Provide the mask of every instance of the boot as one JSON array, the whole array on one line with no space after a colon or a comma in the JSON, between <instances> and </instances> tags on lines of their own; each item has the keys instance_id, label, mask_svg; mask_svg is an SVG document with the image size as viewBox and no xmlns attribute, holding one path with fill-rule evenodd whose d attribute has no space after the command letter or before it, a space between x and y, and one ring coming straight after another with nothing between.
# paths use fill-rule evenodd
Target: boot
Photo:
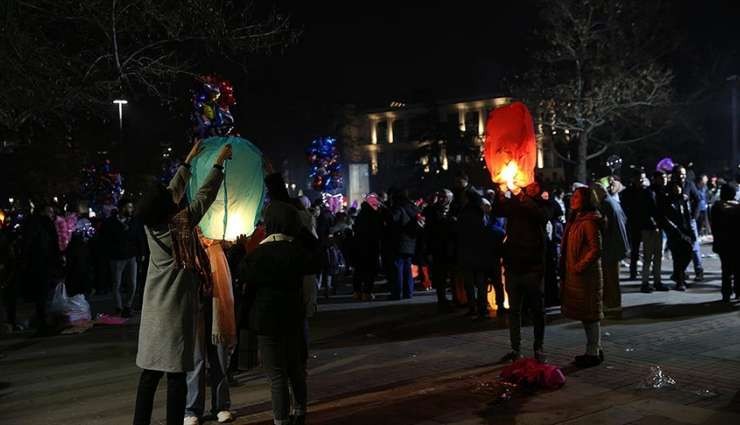
<instances>
[{"instance_id":1,"label":"boot","mask_svg":"<svg viewBox=\"0 0 740 425\"><path fill-rule=\"evenodd\" d=\"M703 282L704 278L704 273L703 269L701 269L696 271L696 275L694 279L695 282Z\"/></svg>"},{"instance_id":2,"label":"boot","mask_svg":"<svg viewBox=\"0 0 740 425\"><path fill-rule=\"evenodd\" d=\"M654 284L655 290L656 291L662 292L669 291L669 288L665 286L662 282L659 281Z\"/></svg>"},{"instance_id":3,"label":"boot","mask_svg":"<svg viewBox=\"0 0 740 425\"><path fill-rule=\"evenodd\" d=\"M684 272L676 272L676 285L675 290L680 291L686 291L686 273Z\"/></svg>"}]
</instances>

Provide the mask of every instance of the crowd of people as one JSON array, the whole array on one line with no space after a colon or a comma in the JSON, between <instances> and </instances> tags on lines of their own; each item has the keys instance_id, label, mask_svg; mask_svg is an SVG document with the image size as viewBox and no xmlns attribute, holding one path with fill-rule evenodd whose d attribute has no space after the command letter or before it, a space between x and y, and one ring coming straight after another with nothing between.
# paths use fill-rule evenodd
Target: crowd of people
<instances>
[{"instance_id":1,"label":"crowd of people","mask_svg":"<svg viewBox=\"0 0 740 425\"><path fill-rule=\"evenodd\" d=\"M358 208L334 211L321 199L291 198L280 173L268 173L265 181L269 198L256 231L233 242L210 240L200 233L197 224L214 201L224 177L223 164L232 155L228 145L220 151L207 178L189 203L183 199L190 180L190 163L202 150L196 143L168 185L155 183L137 205L124 199L108 219L93 218L83 202L73 211L58 211L53 204L39 206L18 225L6 225L0 233L0 277L8 323L19 327L14 308L20 294L36 305L35 325L41 335L48 332L46 306L51 288L62 281L70 295L113 291L116 313L125 319L141 308L136 364L142 369L135 406L134 424L150 424L156 387L164 375L167 380L167 424L197 425L205 413L206 378L210 381L212 414L221 422L232 421L229 382L232 370L262 365L270 381L274 424L302 424L305 420L307 395L306 374L310 317L316 314L319 294L330 298L345 280L351 280L354 301L371 302L383 292L389 301L413 298L417 286L436 293L437 311L444 315L462 307L473 321L488 321L493 315L508 322L511 348L507 361L522 358L521 329L524 315L533 324L532 356L545 362L545 307L560 306L563 316L583 323L586 339L585 353L573 359L578 367L596 366L604 361L600 325L605 316L621 318L620 267L625 264L631 281L641 281L641 292L683 291L705 278L699 242L711 240L722 264L722 302L740 298L740 206L735 183L691 174L679 164L669 173L655 171L649 180L643 171L635 172L626 188L615 176L587 185L575 182L568 192L534 183L522 188L500 185L484 191L474 187L464 173L457 174L453 187L416 200L402 187L366 195ZM660 267L669 254L673 262L672 287L664 280ZM693 278L686 272L693 261Z\"/></svg>"}]
</instances>

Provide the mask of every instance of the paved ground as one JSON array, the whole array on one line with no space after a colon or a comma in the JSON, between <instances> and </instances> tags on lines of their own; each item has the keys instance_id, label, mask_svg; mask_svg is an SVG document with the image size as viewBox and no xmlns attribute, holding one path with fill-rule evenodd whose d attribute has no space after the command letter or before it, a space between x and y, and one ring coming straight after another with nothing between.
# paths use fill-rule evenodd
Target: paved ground
<instances>
[{"instance_id":1,"label":"paved ground","mask_svg":"<svg viewBox=\"0 0 740 425\"><path fill-rule=\"evenodd\" d=\"M685 292L640 294L638 282L623 282L625 310L623 320L606 320L604 330L605 364L579 372L569 365L573 356L582 353L585 338L580 324L562 319L556 310L549 312L545 346L551 362L563 366L569 382L560 390L530 394L515 390L508 399L496 379L501 367L496 361L508 351L508 334L503 320L493 320L486 324L472 323L460 312L438 317L430 294L420 294L411 301L397 302L351 303L347 296L336 296L321 306L320 314L312 323L312 347L309 365L310 423L331 424L595 424L740 424L740 303L728 307L719 303L718 260L707 258L708 281ZM36 339L23 335L0 338L0 424L130 424L138 372L134 364L137 328L134 323L121 327L97 327L83 334ZM240 374L240 386L233 388L233 409L239 414L238 424L270 423L269 398L266 381L258 370ZM663 389L644 388L656 364L676 383ZM164 423L164 391L158 399L154 423ZM108 301L95 299L94 308L106 308ZM531 334L531 329L524 330L525 339Z\"/></svg>"}]
</instances>

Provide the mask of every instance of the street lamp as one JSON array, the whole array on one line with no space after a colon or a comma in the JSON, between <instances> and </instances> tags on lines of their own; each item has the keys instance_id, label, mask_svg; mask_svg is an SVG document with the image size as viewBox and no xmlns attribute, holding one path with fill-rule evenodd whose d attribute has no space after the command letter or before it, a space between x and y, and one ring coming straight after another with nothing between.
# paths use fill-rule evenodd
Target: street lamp
<instances>
[{"instance_id":1,"label":"street lamp","mask_svg":"<svg viewBox=\"0 0 740 425\"><path fill-rule=\"evenodd\" d=\"M122 130L123 108L123 105L127 104L128 102L127 100L121 99L117 99L113 101L113 103L118 105L119 119L119 130Z\"/></svg>"}]
</instances>

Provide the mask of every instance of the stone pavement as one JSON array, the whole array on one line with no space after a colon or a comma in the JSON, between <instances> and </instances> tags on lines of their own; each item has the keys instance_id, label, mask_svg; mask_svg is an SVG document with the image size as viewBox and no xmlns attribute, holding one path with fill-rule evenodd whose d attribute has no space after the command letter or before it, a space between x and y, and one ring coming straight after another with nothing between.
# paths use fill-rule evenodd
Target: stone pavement
<instances>
[{"instance_id":1,"label":"stone pavement","mask_svg":"<svg viewBox=\"0 0 740 425\"><path fill-rule=\"evenodd\" d=\"M477 324L463 317L461 312L437 316L431 294L420 293L412 300L396 302L351 303L347 296L337 296L323 304L311 327L312 350L309 365L310 406L309 423L329 424L587 424L740 424L740 304L720 305L717 259L707 259L708 281L685 292L640 294L638 282L623 282L625 312L621 320L606 320L603 327L606 362L597 368L577 370L568 364L575 355L582 353L585 342L581 324L560 318L556 308L547 315L546 348L550 362L563 366L569 382L560 390L530 394L515 390L511 398L503 398L496 378L503 365L497 362L508 350L508 334L503 319ZM80 335L33 339L23 335L0 338L0 424L130 424L138 372L134 363L137 329L134 323L120 327L97 327ZM239 374L240 385L232 389L233 410L239 415L237 424L270 423L269 387L259 370ZM676 382L662 389L643 388L655 364ZM153 423L164 423L164 391L160 391ZM523 332L525 339L532 334L530 327Z\"/></svg>"}]
</instances>

